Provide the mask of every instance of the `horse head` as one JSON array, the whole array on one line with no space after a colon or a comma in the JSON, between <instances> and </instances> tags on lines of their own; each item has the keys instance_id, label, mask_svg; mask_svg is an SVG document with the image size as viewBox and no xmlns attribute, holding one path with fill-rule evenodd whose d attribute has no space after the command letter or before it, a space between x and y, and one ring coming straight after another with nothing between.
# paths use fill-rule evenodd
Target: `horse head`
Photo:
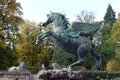
<instances>
[{"instance_id":1,"label":"horse head","mask_svg":"<svg viewBox=\"0 0 120 80\"><path fill-rule=\"evenodd\" d=\"M47 21L43 23L42 26L46 27L48 24L53 23L53 30L64 30L68 28L69 27L69 23L66 17L65 16L65 15L55 12L51 12L50 14L47 14L47 18L49 19L45 20Z\"/></svg>"},{"instance_id":2,"label":"horse head","mask_svg":"<svg viewBox=\"0 0 120 80\"><path fill-rule=\"evenodd\" d=\"M46 27L48 24L52 23L54 19L53 14L52 12L51 14L47 14L47 19L48 17L47 21L42 24L42 26Z\"/></svg>"}]
</instances>

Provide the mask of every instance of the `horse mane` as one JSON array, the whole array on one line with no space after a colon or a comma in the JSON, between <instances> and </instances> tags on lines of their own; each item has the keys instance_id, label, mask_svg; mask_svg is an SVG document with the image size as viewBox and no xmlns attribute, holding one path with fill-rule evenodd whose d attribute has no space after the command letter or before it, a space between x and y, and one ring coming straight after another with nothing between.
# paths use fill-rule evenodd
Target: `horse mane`
<instances>
[{"instance_id":1,"label":"horse mane","mask_svg":"<svg viewBox=\"0 0 120 80\"><path fill-rule=\"evenodd\" d=\"M56 14L62 17L62 21L64 26L64 30L65 29L69 28L70 24L69 23L68 18L66 18L64 14L55 12L53 13Z\"/></svg>"},{"instance_id":2,"label":"horse mane","mask_svg":"<svg viewBox=\"0 0 120 80\"><path fill-rule=\"evenodd\" d=\"M66 15L60 14L63 20L64 26L66 26L65 30L66 29L69 28L69 24L70 26L68 19L64 16Z\"/></svg>"}]
</instances>

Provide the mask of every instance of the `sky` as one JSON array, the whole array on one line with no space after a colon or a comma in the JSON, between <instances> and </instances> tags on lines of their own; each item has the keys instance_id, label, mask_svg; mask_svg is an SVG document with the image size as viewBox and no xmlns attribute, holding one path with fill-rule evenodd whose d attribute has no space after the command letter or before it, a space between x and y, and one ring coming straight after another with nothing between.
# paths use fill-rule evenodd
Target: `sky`
<instances>
[{"instance_id":1,"label":"sky","mask_svg":"<svg viewBox=\"0 0 120 80\"><path fill-rule=\"evenodd\" d=\"M43 22L47 19L46 15L50 13L50 11L54 12L58 12L66 15L66 16L69 20L70 21L74 21L76 20L76 16L78 13L79 15L81 11L85 10L89 12L94 12L95 16L96 16L96 20L99 21L103 20L103 18L106 12L108 5L108 4L112 4L111 5L113 9L116 13L116 16L120 11L120 0L17 0L15 1L20 2L23 9L22 12L25 14L22 16L25 20L26 19L37 22Z\"/></svg>"}]
</instances>

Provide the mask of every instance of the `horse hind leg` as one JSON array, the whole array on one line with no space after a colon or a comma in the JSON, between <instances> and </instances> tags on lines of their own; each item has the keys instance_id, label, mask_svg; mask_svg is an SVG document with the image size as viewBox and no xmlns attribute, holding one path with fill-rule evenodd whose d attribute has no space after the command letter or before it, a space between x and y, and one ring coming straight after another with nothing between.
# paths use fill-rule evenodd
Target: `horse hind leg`
<instances>
[{"instance_id":1,"label":"horse hind leg","mask_svg":"<svg viewBox=\"0 0 120 80\"><path fill-rule=\"evenodd\" d=\"M77 54L78 60L75 62L69 65L68 70L72 70L73 67L81 65L84 63L83 58L83 54L82 56L83 52L84 51L82 51L79 49L78 48Z\"/></svg>"},{"instance_id":2,"label":"horse hind leg","mask_svg":"<svg viewBox=\"0 0 120 80\"><path fill-rule=\"evenodd\" d=\"M101 56L96 53L95 47L96 46L92 45L91 53L93 57L94 56L95 57L97 61L96 60L96 65L95 65L97 70L100 70L102 67Z\"/></svg>"}]
</instances>

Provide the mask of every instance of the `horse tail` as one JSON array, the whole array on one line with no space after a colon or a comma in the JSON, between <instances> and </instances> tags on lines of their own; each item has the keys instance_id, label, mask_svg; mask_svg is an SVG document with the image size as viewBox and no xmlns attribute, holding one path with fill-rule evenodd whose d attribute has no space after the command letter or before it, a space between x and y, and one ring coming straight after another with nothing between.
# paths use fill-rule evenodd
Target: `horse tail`
<instances>
[{"instance_id":1,"label":"horse tail","mask_svg":"<svg viewBox=\"0 0 120 80\"><path fill-rule=\"evenodd\" d=\"M91 46L92 46L91 49L91 54L94 55L96 54L95 48L96 50L96 46L92 41Z\"/></svg>"},{"instance_id":2,"label":"horse tail","mask_svg":"<svg viewBox=\"0 0 120 80\"><path fill-rule=\"evenodd\" d=\"M91 45L92 46L91 51L91 55L96 57L97 61L99 59L101 59L99 54L97 54L96 50L96 46L93 42Z\"/></svg>"}]
</instances>

